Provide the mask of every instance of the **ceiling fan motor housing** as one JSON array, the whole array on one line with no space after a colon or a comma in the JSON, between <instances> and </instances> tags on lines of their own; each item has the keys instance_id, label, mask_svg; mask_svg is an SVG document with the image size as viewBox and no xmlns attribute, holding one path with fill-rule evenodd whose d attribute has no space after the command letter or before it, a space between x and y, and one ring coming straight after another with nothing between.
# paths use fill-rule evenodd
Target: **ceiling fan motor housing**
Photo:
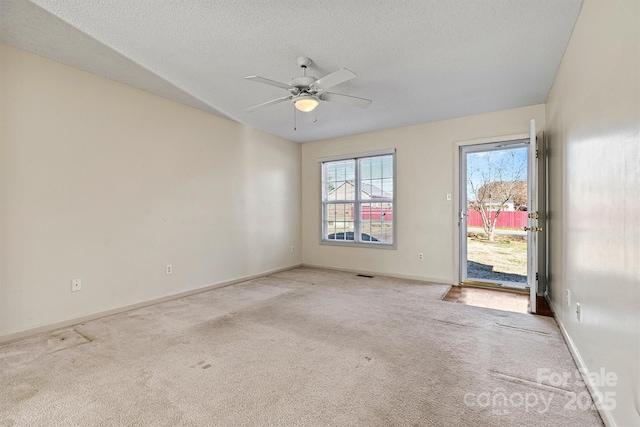
<instances>
[{"instance_id":1,"label":"ceiling fan motor housing","mask_svg":"<svg viewBox=\"0 0 640 427\"><path fill-rule=\"evenodd\" d=\"M316 81L317 80L315 77L309 76L301 76L296 78L295 78L290 81L289 85L297 88L300 90L308 90L310 89L310 85Z\"/></svg>"}]
</instances>

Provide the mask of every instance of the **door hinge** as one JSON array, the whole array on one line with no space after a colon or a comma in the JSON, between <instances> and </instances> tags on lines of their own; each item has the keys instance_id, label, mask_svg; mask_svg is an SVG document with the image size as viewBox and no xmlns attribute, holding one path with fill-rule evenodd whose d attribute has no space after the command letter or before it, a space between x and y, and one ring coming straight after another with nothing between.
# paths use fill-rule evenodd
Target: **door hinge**
<instances>
[{"instance_id":1,"label":"door hinge","mask_svg":"<svg viewBox=\"0 0 640 427\"><path fill-rule=\"evenodd\" d=\"M539 158L539 150L536 149L535 152L535 157L536 159Z\"/></svg>"},{"instance_id":2,"label":"door hinge","mask_svg":"<svg viewBox=\"0 0 640 427\"><path fill-rule=\"evenodd\" d=\"M539 281L539 274L540 273L536 272L535 279L537 281Z\"/></svg>"}]
</instances>

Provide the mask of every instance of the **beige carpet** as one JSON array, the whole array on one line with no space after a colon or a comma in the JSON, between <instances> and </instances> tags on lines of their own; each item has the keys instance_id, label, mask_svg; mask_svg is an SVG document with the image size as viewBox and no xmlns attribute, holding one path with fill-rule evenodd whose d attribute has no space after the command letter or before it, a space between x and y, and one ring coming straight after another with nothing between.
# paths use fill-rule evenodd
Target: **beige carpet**
<instances>
[{"instance_id":1,"label":"beige carpet","mask_svg":"<svg viewBox=\"0 0 640 427\"><path fill-rule=\"evenodd\" d=\"M538 380L538 368L548 368L549 372L574 374L576 368L553 319L462 305L440 301L450 287L382 277L362 278L350 273L300 268L271 276L94 321L0 346L0 426L108 425L330 426L481 426L598 426L602 424L596 411L571 407L572 396L584 396L585 387L573 377L561 385Z\"/></svg>"}]
</instances>

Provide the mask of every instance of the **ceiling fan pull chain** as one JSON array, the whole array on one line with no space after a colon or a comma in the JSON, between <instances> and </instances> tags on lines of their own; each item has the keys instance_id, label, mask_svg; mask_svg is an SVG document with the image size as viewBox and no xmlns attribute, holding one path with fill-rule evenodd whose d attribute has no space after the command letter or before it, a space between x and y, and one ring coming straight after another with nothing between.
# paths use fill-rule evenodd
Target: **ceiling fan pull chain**
<instances>
[{"instance_id":1,"label":"ceiling fan pull chain","mask_svg":"<svg viewBox=\"0 0 640 427\"><path fill-rule=\"evenodd\" d=\"M294 123L293 130L296 131L297 129L296 123L296 119L297 115L296 114L296 109L294 105L293 109L294 117Z\"/></svg>"}]
</instances>

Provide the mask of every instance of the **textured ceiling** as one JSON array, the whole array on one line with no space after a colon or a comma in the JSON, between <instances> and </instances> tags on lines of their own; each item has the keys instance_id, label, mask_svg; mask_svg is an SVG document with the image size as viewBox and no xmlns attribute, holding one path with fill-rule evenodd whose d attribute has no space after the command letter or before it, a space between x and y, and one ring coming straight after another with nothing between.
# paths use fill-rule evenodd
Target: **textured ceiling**
<instances>
[{"instance_id":1,"label":"textured ceiling","mask_svg":"<svg viewBox=\"0 0 640 427\"><path fill-rule=\"evenodd\" d=\"M114 0L108 1L64 0L0 0L0 41L248 125L294 141L305 142L537 104L545 102L583 0L347 0L192 1ZM285 90L245 80L244 76L257 75L286 83L301 74L295 59L304 55L314 59L308 73L319 78L344 66L359 76L330 90L335 92L373 99L371 107L363 109L324 102L312 113L298 113L298 127L293 129L293 106L287 102L248 114L243 109L288 94Z\"/></svg>"}]
</instances>

